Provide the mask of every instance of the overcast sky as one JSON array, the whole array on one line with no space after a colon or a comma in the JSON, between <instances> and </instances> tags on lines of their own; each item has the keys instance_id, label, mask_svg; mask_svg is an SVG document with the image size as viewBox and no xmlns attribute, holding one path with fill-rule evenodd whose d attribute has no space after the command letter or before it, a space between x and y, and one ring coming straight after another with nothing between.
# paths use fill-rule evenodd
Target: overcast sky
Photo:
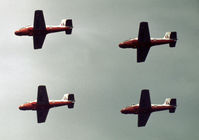
<instances>
[{"instance_id":1,"label":"overcast sky","mask_svg":"<svg viewBox=\"0 0 199 140\"><path fill-rule=\"evenodd\" d=\"M42 140L46 139L51 140L59 139L84 140L163 140L174 139L178 140L199 139L199 107L199 62L199 45L198 41L199 37L199 4L198 0L141 0L72 0L59 0L55 1L43 0L9 0L1 3L0 10L1 21L0 44L0 103L1 107L0 128L0 139L9 140ZM166 31L177 31L178 36L178 40L175 48L170 48L168 44L151 48L149 54L145 63L138 64L136 61L136 50L132 49L122 49L118 47L119 43L130 38L137 37L140 21L148 21L149 25L151 37L163 37ZM45 19L47 25L60 25L61 19L72 18L74 27L72 35L66 35L64 32L47 35L42 50L33 50L33 44L32 37L19 37L14 35L14 31L22 27L33 23L34 11L38 9L43 10ZM137 115L126 115L119 113L123 107L139 102L141 89L149 89L151 94L151 102L156 104L164 102L166 97L177 98L177 106L176 113L171 114L167 111L152 113L146 127L142 128L137 128ZM46 123L37 124L36 111L20 111L17 107L27 101L35 100L37 97L37 88L39 84L46 85L48 93L49 99L61 99L65 93L74 93L76 100L74 109L70 110L66 106L52 109L49 112Z\"/></svg>"}]
</instances>

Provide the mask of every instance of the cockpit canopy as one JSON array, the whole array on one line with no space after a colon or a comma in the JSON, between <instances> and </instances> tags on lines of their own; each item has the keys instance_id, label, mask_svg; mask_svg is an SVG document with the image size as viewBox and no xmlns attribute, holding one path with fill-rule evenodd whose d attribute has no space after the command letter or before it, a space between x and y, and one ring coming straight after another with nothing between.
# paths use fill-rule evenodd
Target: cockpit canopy
<instances>
[{"instance_id":1,"label":"cockpit canopy","mask_svg":"<svg viewBox=\"0 0 199 140\"><path fill-rule=\"evenodd\" d=\"M24 103L27 103L37 102L37 100L33 100L35 101L28 101Z\"/></svg>"},{"instance_id":2,"label":"cockpit canopy","mask_svg":"<svg viewBox=\"0 0 199 140\"><path fill-rule=\"evenodd\" d=\"M26 25L28 26L25 26L19 29L22 29L27 28L32 26L30 25Z\"/></svg>"}]
</instances>

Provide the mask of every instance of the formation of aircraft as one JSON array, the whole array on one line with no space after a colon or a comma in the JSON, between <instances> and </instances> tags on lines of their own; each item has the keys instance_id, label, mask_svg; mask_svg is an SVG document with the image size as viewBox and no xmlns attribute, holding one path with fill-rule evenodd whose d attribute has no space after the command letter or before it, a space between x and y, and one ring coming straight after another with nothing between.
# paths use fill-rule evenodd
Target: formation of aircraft
<instances>
[{"instance_id":1,"label":"formation of aircraft","mask_svg":"<svg viewBox=\"0 0 199 140\"><path fill-rule=\"evenodd\" d=\"M141 91L141 95L140 99L139 104L132 105L122 109L121 112L121 113L126 114L137 114L138 116L138 127L142 127L145 126L149 118L151 113L154 112L166 110L169 110L170 113L174 113L176 109L177 105L176 102L177 102L175 98L166 98L165 102L162 104L151 104L150 95L149 90L145 90L147 89Z\"/></svg>"},{"instance_id":2,"label":"formation of aircraft","mask_svg":"<svg viewBox=\"0 0 199 140\"><path fill-rule=\"evenodd\" d=\"M137 63L144 62L146 58L151 47L153 46L165 44L169 44L170 47L175 47L177 39L177 33L175 32L166 32L165 36L162 38L150 38L150 34L148 24L147 22L141 22L140 25L139 29L138 38L131 39L123 42L119 44L119 47L122 48L130 48L137 49Z\"/></svg>"},{"instance_id":3,"label":"formation of aircraft","mask_svg":"<svg viewBox=\"0 0 199 140\"><path fill-rule=\"evenodd\" d=\"M149 28L147 22L141 22L139 29L138 38L131 39L123 42L119 44L119 48L132 48L137 49L137 62L144 62L146 58L151 47L154 46L164 44L169 44L170 47L175 47L177 39L177 32L167 32L163 38L150 38ZM66 34L71 34L73 28L72 19L63 19L60 25L56 26L46 26L42 10L36 10L34 16L34 21L33 26L27 26L15 31L15 34L19 36L33 36L34 49L41 49L43 45L45 38L48 33L52 33L56 32L65 31ZM49 100L48 97L46 87L41 84L38 88L37 100L26 103L19 106L19 110L33 110L37 111L37 123L41 123L45 122L50 108L67 105L69 108L73 108L75 101L74 94L65 94L61 100ZM174 113L177 106L176 103L176 99L172 98L167 98L163 104L159 105L151 104L149 90L142 90L139 104L133 105L122 109L120 113L127 114L138 114L138 127L145 126L152 112L160 111L165 110L169 110L170 113Z\"/></svg>"},{"instance_id":4,"label":"formation of aircraft","mask_svg":"<svg viewBox=\"0 0 199 140\"><path fill-rule=\"evenodd\" d=\"M64 19L62 20L60 25L56 26L46 26L42 10L36 10L34 16L34 22L33 26L27 26L20 29L16 31L15 30L15 35L22 36L33 36L33 39L34 49L41 49L43 45L45 38L48 33L52 33L56 32L65 31L66 34L71 34L73 29L72 20L70 19Z\"/></svg>"},{"instance_id":5,"label":"formation of aircraft","mask_svg":"<svg viewBox=\"0 0 199 140\"><path fill-rule=\"evenodd\" d=\"M46 87L42 85L41 84L38 88L38 91L37 100L26 103L19 106L19 109L22 110L36 110L37 112L37 121L38 123L42 123L45 122L46 119L50 108L62 106L67 105L70 109L74 107L75 100L74 95L75 94L65 94L61 100L49 100L48 97Z\"/></svg>"}]
</instances>

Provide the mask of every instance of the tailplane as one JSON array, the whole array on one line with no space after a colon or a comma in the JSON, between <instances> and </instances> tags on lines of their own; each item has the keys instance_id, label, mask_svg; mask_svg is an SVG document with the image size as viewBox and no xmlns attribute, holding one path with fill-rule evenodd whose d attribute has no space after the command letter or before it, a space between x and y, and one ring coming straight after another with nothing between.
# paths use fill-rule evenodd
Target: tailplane
<instances>
[{"instance_id":1,"label":"tailplane","mask_svg":"<svg viewBox=\"0 0 199 140\"><path fill-rule=\"evenodd\" d=\"M170 113L175 113L175 112L177 105L177 100L174 98L166 98L164 104L174 106L174 108L170 109L169 110Z\"/></svg>"},{"instance_id":2,"label":"tailplane","mask_svg":"<svg viewBox=\"0 0 199 140\"><path fill-rule=\"evenodd\" d=\"M164 37L166 39L171 39L175 41L170 43L169 44L170 47L175 47L177 39L177 32L166 32L166 33Z\"/></svg>"},{"instance_id":3,"label":"tailplane","mask_svg":"<svg viewBox=\"0 0 199 140\"><path fill-rule=\"evenodd\" d=\"M61 26L70 27L70 29L66 30L65 33L67 34L71 34L72 32L73 24L72 23L72 19L62 19L60 26L61 24Z\"/></svg>"},{"instance_id":4,"label":"tailplane","mask_svg":"<svg viewBox=\"0 0 199 140\"><path fill-rule=\"evenodd\" d=\"M65 94L62 99L63 100L67 100L73 102L67 106L69 107L67 108L74 108L74 104L75 100L74 94Z\"/></svg>"}]
</instances>

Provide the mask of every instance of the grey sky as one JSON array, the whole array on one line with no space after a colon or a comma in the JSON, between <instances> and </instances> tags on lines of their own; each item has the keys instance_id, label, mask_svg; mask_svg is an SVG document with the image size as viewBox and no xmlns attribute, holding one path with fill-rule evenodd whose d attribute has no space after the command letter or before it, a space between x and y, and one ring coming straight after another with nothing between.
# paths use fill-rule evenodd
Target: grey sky
<instances>
[{"instance_id":1,"label":"grey sky","mask_svg":"<svg viewBox=\"0 0 199 140\"><path fill-rule=\"evenodd\" d=\"M199 98L199 71L198 61L199 51L198 41L199 31L199 2L196 0L161 0L142 0L138 1L134 0L100 0L75 0L71 1L67 0L52 1L42 0L22 0L18 1L12 0L2 2L0 9L1 22L0 55L0 103L1 107L0 132L0 139L8 140L12 139L27 140L41 140L45 139L52 140L56 139L89 140L138 140L142 139L155 140L162 140L175 139L180 140L195 139L199 138L198 130L199 126L198 118L199 116L198 102ZM136 63L136 50L130 49L119 49L118 44L126 39L137 37L139 21L148 21L151 35L151 37L163 37L166 31L177 31L179 40L177 41L176 48L171 48L167 45L152 47L145 63L139 64ZM23 26L29 25L33 23L33 14L36 9L43 9L45 18L46 24L53 25L60 24L62 18L72 18L74 26L73 34L68 36L64 33L60 33L47 35L43 48L40 50L33 50L33 44L32 37L18 37L14 35L14 31ZM37 98L37 87L40 83L47 86L48 95L50 99L61 99L66 92L70 92L75 94L76 100L75 108L70 110L65 107L61 107L50 110L46 123L42 124L36 124L36 112L30 111L25 112L18 110L18 106L26 101L33 100ZM152 103L163 103L166 97L172 97L177 98L178 106L175 114L171 114L167 111L152 114L145 128L137 128L137 115L124 115L120 113L121 109L128 105L139 102L140 91L145 88L150 89Z\"/></svg>"}]
</instances>

